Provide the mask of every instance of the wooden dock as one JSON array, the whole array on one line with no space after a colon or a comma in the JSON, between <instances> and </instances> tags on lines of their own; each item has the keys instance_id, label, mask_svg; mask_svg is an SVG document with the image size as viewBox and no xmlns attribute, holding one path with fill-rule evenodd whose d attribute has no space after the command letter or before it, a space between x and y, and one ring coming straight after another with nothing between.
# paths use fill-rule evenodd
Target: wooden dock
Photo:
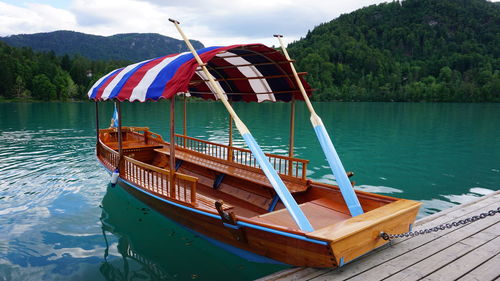
<instances>
[{"instance_id":1,"label":"wooden dock","mask_svg":"<svg viewBox=\"0 0 500 281\"><path fill-rule=\"evenodd\" d=\"M283 280L312 280L316 281L325 280L479 280L483 281L500 279L500 213L469 224L411 238L405 239L397 239L386 245L340 268L332 269L324 269L297 267L278 272L260 279L258 281ZM414 230L430 228L438 225L463 219L491 210L496 210L500 205L500 190L471 202L454 207L418 220L415 224Z\"/></svg>"}]
</instances>

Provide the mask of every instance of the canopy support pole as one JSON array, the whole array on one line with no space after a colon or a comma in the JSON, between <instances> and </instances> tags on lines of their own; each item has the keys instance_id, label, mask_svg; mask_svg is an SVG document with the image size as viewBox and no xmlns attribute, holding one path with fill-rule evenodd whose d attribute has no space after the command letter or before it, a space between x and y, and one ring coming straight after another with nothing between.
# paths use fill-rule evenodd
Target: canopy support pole
<instances>
[{"instance_id":1,"label":"canopy support pole","mask_svg":"<svg viewBox=\"0 0 500 281\"><path fill-rule=\"evenodd\" d=\"M229 125L228 123L229 131L229 136L228 147L229 145L228 152L228 161L232 162L233 160L233 148L232 150L233 142L233 120L230 114L229 115Z\"/></svg>"},{"instance_id":2,"label":"canopy support pole","mask_svg":"<svg viewBox=\"0 0 500 281\"><path fill-rule=\"evenodd\" d=\"M175 189L175 95L173 95L170 99L170 147L169 145L170 151L170 187L171 197L176 198Z\"/></svg>"},{"instance_id":3,"label":"canopy support pole","mask_svg":"<svg viewBox=\"0 0 500 281\"><path fill-rule=\"evenodd\" d=\"M295 99L293 95L292 97L291 104L290 122L290 126L289 147L289 157L292 158L294 157L294 141L295 121ZM288 163L288 175L292 175L293 167L293 161L289 160Z\"/></svg>"},{"instance_id":4,"label":"canopy support pole","mask_svg":"<svg viewBox=\"0 0 500 281\"><path fill-rule=\"evenodd\" d=\"M99 108L98 101L95 101L96 118L96 143L99 143Z\"/></svg>"},{"instance_id":5,"label":"canopy support pole","mask_svg":"<svg viewBox=\"0 0 500 281\"><path fill-rule=\"evenodd\" d=\"M311 114L310 119L325 155L341 191L343 197L351 214L353 217L364 213L363 212L362 208L351 184L348 178L344 168L337 153L322 121L315 111L309 99L298 75L282 40L283 35L274 35L279 41L284 54L286 58L289 62L297 84L303 96L305 102Z\"/></svg>"},{"instance_id":6,"label":"canopy support pole","mask_svg":"<svg viewBox=\"0 0 500 281\"><path fill-rule=\"evenodd\" d=\"M186 147L187 127L187 107L186 103L187 99L186 97L186 93L184 93L183 102L183 135L184 133L183 147Z\"/></svg>"},{"instance_id":7,"label":"canopy support pole","mask_svg":"<svg viewBox=\"0 0 500 281\"><path fill-rule=\"evenodd\" d=\"M208 70L205 63L201 59L196 52L188 39L180 27L178 21L171 19L169 19L175 26L195 58L197 62L202 69L206 77L208 77L210 83L213 89L215 89L217 97L220 99L234 120L235 125L245 141L263 171L283 203L300 229L309 232L314 231L312 226L277 173L269 162L264 153L253 137L248 129L238 116L231 106L220 88L219 84L215 83L214 79Z\"/></svg>"},{"instance_id":8,"label":"canopy support pole","mask_svg":"<svg viewBox=\"0 0 500 281\"><path fill-rule=\"evenodd\" d=\"M122 131L122 124L121 107L120 102L117 100L115 100L115 105L117 109L118 117L118 126L117 130L118 142L118 147L119 157L118 168L120 172L122 172L123 154L123 150Z\"/></svg>"}]
</instances>

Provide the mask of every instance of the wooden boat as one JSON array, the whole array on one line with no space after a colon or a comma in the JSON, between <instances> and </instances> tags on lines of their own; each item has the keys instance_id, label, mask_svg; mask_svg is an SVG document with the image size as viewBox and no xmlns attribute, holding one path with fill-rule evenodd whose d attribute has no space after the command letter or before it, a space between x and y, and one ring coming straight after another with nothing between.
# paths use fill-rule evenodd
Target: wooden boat
<instances>
[{"instance_id":1,"label":"wooden boat","mask_svg":"<svg viewBox=\"0 0 500 281\"><path fill-rule=\"evenodd\" d=\"M288 55L260 44L207 48L191 53L173 55L143 62L112 72L99 80L89 92L89 97L96 101L96 114L98 110L98 101L115 100L118 116L118 126L99 130L99 118L97 114L97 158L110 173L119 174L117 184L162 214L225 248L246 256L254 260L277 262L300 266L325 267L340 266L386 243L380 236L380 232L397 233L409 231L421 203L353 190L350 181L348 187L317 182L306 177L308 161L293 156L294 101L304 99L307 104L311 88L303 78L297 75ZM232 122L229 127L229 144L221 144L186 136L186 114L184 114L184 134L175 134L174 123L175 96L180 93L206 99L218 98L228 107L227 99L234 101L291 101L290 155L263 154L249 132L229 105L230 118L242 134L250 149L232 146ZM123 127L119 101L135 101L157 100L163 98L170 99L170 141L144 127ZM340 166L344 174L335 174L337 180L348 177Z\"/></svg>"}]
</instances>

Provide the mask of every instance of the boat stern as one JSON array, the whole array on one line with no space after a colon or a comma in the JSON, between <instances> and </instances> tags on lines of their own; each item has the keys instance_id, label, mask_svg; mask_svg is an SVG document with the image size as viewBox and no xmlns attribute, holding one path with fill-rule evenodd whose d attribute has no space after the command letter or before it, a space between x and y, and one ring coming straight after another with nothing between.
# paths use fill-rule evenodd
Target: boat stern
<instances>
[{"instance_id":1,"label":"boat stern","mask_svg":"<svg viewBox=\"0 0 500 281\"><path fill-rule=\"evenodd\" d=\"M331 253L334 257L335 264L332 266L341 266L368 252L389 242L380 237L380 232L391 233L402 233L410 230L416 218L421 203L410 200L400 199L375 209L332 225L321 228L307 234L311 238L326 241L330 244Z\"/></svg>"}]
</instances>

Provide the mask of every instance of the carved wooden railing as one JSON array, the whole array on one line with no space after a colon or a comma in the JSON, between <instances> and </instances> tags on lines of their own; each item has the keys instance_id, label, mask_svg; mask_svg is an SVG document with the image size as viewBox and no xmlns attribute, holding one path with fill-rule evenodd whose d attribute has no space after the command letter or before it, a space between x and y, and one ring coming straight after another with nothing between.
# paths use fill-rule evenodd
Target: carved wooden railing
<instances>
[{"instance_id":1,"label":"carved wooden railing","mask_svg":"<svg viewBox=\"0 0 500 281\"><path fill-rule=\"evenodd\" d=\"M123 141L143 141L144 139L144 134L150 131L148 127L122 127L122 137ZM116 128L108 128L106 129L100 129L99 131L100 135L100 139L102 139L106 141L114 142L118 142L118 135L117 133L118 129ZM138 132L143 132L143 134L142 134Z\"/></svg>"},{"instance_id":2,"label":"carved wooden railing","mask_svg":"<svg viewBox=\"0 0 500 281\"><path fill-rule=\"evenodd\" d=\"M260 167L255 158L250 150L211 142L182 135L175 134L175 142L177 146L219 159L228 161L237 164L260 169ZM308 160L266 153L269 161L275 170L280 174L306 180L306 176ZM160 135L150 132L147 127L122 127L123 137L124 141L136 141L154 145L167 145L168 143L164 141ZM116 128L100 130L101 134L106 132L114 133L113 137L116 138Z\"/></svg>"},{"instance_id":3,"label":"carved wooden railing","mask_svg":"<svg viewBox=\"0 0 500 281\"><path fill-rule=\"evenodd\" d=\"M96 146L96 150L97 156L101 161L103 165L112 171L118 167L119 161L119 156L118 152L108 148L108 147L104 146L101 141L99 141Z\"/></svg>"},{"instance_id":4,"label":"carved wooden railing","mask_svg":"<svg viewBox=\"0 0 500 281\"><path fill-rule=\"evenodd\" d=\"M224 145L176 134L175 139L176 145L200 153L216 158L243 165L255 168L260 168L260 167L250 150L241 148ZM269 161L275 170L280 174L303 179L306 180L306 175L308 160L295 158L265 153Z\"/></svg>"},{"instance_id":5,"label":"carved wooden railing","mask_svg":"<svg viewBox=\"0 0 500 281\"><path fill-rule=\"evenodd\" d=\"M161 135L148 131L144 131L144 136L143 136L146 143L146 144L165 145L166 143L161 136Z\"/></svg>"},{"instance_id":6,"label":"carved wooden railing","mask_svg":"<svg viewBox=\"0 0 500 281\"><path fill-rule=\"evenodd\" d=\"M187 203L196 207L196 193L198 178L175 172L172 180L171 175L169 170L159 168L136 160L127 156L123 156L122 163L119 163L119 155L117 151L111 149L99 141L97 144L97 154L102 163L111 170L113 170L120 165L120 177L146 190L159 196ZM171 184L173 179L173 184Z\"/></svg>"}]
</instances>

